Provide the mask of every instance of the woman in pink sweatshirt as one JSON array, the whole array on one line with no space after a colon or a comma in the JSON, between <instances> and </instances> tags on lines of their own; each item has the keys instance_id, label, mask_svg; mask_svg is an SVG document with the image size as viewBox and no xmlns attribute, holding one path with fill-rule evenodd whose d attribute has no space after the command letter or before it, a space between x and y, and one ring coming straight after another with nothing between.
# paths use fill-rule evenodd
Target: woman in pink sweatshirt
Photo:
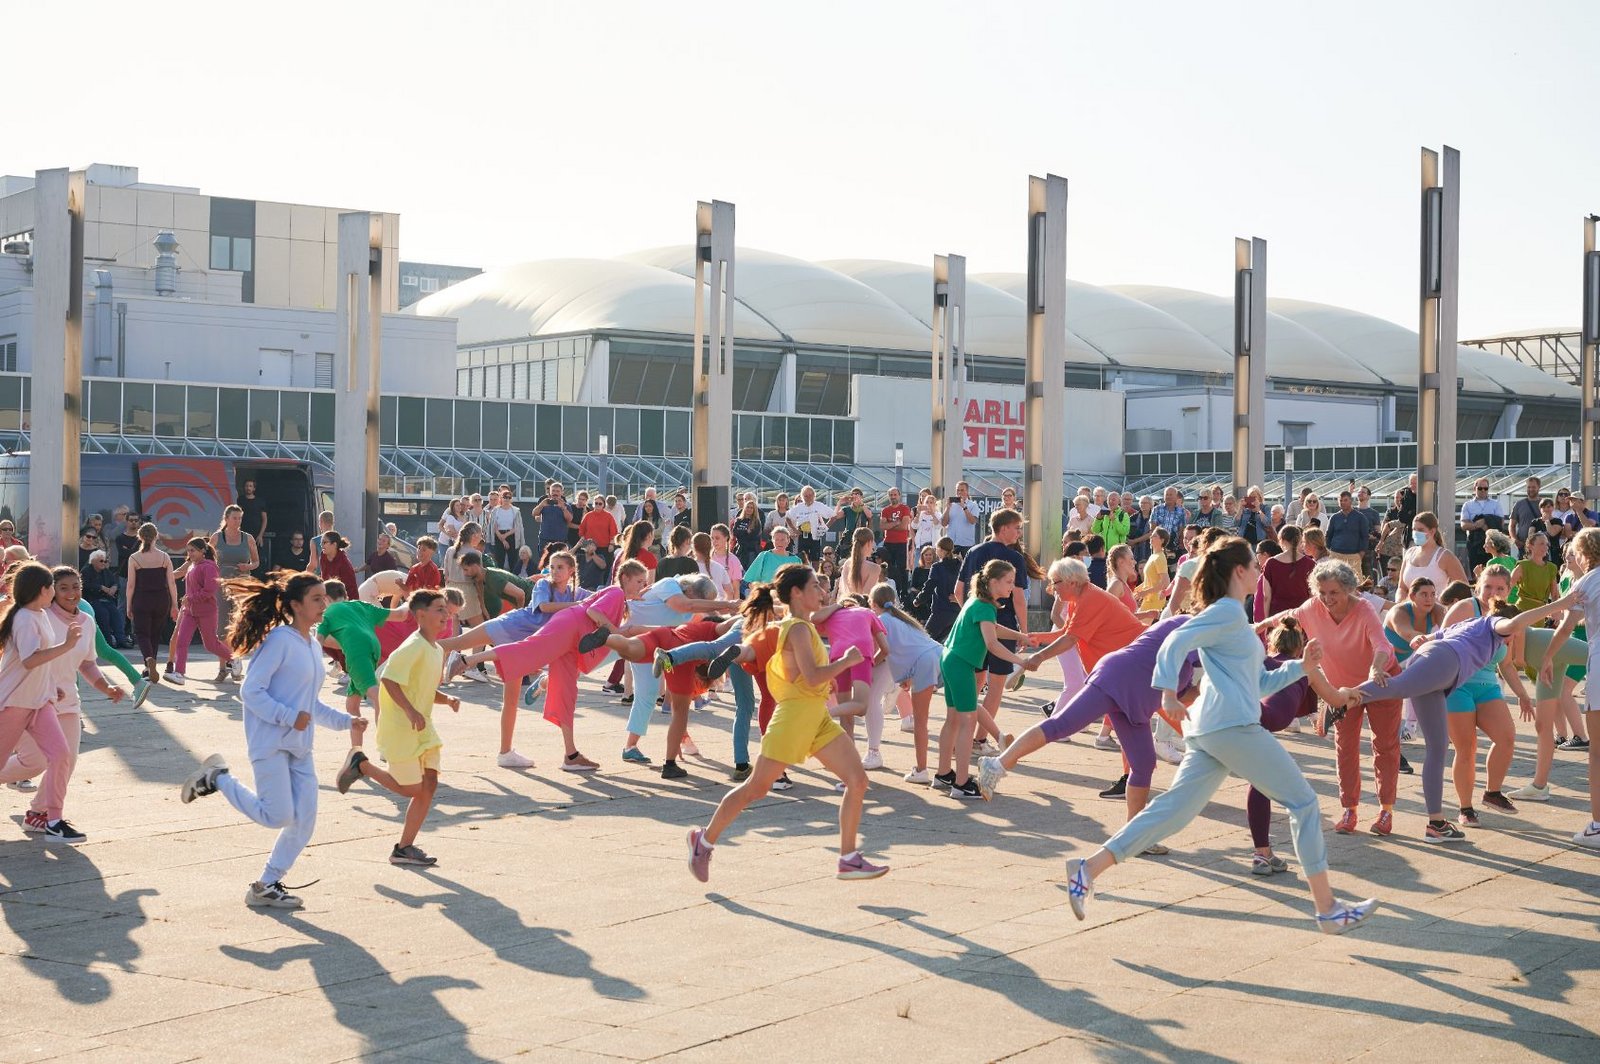
<instances>
[{"instance_id":1,"label":"woman in pink sweatshirt","mask_svg":"<svg viewBox=\"0 0 1600 1064\"><path fill-rule=\"evenodd\" d=\"M185 580L185 587L175 636L166 671L167 682L184 684L188 651L197 627L206 650L217 656L219 669L215 682L220 683L229 677L232 657L232 651L217 634L221 578L212 546L203 538L193 538L186 546L186 561L174 576Z\"/></svg>"}]
</instances>

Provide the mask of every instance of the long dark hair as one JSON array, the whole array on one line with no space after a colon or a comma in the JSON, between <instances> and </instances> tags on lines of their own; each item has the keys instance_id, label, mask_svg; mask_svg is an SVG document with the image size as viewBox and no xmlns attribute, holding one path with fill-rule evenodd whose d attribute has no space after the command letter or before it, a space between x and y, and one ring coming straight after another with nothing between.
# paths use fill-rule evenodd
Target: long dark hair
<instances>
[{"instance_id":1,"label":"long dark hair","mask_svg":"<svg viewBox=\"0 0 1600 1064\"><path fill-rule=\"evenodd\" d=\"M624 534L622 552L621 556L622 560L629 560L638 556L644 549L644 543L654 531L654 527L647 520L641 520L629 525Z\"/></svg>"},{"instance_id":2,"label":"long dark hair","mask_svg":"<svg viewBox=\"0 0 1600 1064\"><path fill-rule=\"evenodd\" d=\"M271 629L292 622L291 604L300 602L311 589L324 583L317 575L304 572L280 572L266 580L244 577L227 580L224 585L235 606L234 616L227 633L228 644L236 654L248 654L259 645Z\"/></svg>"},{"instance_id":3,"label":"long dark hair","mask_svg":"<svg viewBox=\"0 0 1600 1064\"><path fill-rule=\"evenodd\" d=\"M205 559L215 561L215 551L207 539L196 537L188 541L187 548L200 551Z\"/></svg>"},{"instance_id":4,"label":"long dark hair","mask_svg":"<svg viewBox=\"0 0 1600 1064\"><path fill-rule=\"evenodd\" d=\"M0 649L8 644L12 634L16 612L27 607L45 590L53 587L53 577L50 569L40 562L32 561L21 564L12 574L11 597L4 607L4 613L0 617Z\"/></svg>"},{"instance_id":5,"label":"long dark hair","mask_svg":"<svg viewBox=\"0 0 1600 1064\"><path fill-rule=\"evenodd\" d=\"M1248 543L1240 537L1226 536L1213 543L1203 555L1195 575L1193 592L1202 609L1228 596L1230 580L1235 570L1249 566L1255 557Z\"/></svg>"}]
</instances>

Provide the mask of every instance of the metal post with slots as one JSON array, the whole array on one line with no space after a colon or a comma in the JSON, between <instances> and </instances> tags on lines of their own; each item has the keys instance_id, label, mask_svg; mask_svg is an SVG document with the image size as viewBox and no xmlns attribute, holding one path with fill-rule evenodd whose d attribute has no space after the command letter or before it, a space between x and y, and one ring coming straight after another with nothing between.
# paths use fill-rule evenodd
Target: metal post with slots
<instances>
[{"instance_id":1,"label":"metal post with slots","mask_svg":"<svg viewBox=\"0 0 1600 1064\"><path fill-rule=\"evenodd\" d=\"M963 438L961 408L961 395L965 374L965 258L960 255L935 255L933 268L932 357L931 367L932 389L931 487L939 499L954 497L956 484L963 478Z\"/></svg>"},{"instance_id":2,"label":"metal post with slots","mask_svg":"<svg viewBox=\"0 0 1600 1064\"><path fill-rule=\"evenodd\" d=\"M78 565L78 539L72 533L79 527L82 383L83 272L86 178L83 172L54 169L35 172L35 218L32 243L35 329L33 354L27 540L29 551L44 563Z\"/></svg>"},{"instance_id":3,"label":"metal post with slots","mask_svg":"<svg viewBox=\"0 0 1600 1064\"><path fill-rule=\"evenodd\" d=\"M1442 164L1438 151L1421 149L1421 234L1418 410L1416 432L1419 473L1418 510L1436 513L1442 528L1456 525L1457 348L1460 154L1456 149L1444 146Z\"/></svg>"},{"instance_id":4,"label":"metal post with slots","mask_svg":"<svg viewBox=\"0 0 1600 1064\"><path fill-rule=\"evenodd\" d=\"M1058 554L1061 539L1065 440L1066 251L1068 184L1064 177L1029 177L1028 230L1029 253L1026 300L1025 428L1024 462L1026 529L1026 544L1033 557L1042 563Z\"/></svg>"},{"instance_id":5,"label":"metal post with slots","mask_svg":"<svg viewBox=\"0 0 1600 1064\"><path fill-rule=\"evenodd\" d=\"M1596 475L1596 426L1600 419L1600 395L1596 394L1600 381L1600 250L1597 246L1597 226L1600 216L1590 215L1584 221L1584 244L1580 363L1580 379L1582 414L1580 428L1579 490L1582 498L1590 501L1600 498L1600 488Z\"/></svg>"},{"instance_id":6,"label":"metal post with slots","mask_svg":"<svg viewBox=\"0 0 1600 1064\"><path fill-rule=\"evenodd\" d=\"M1266 333L1266 293L1267 271L1266 241L1259 238L1235 240L1234 418L1233 447L1233 485L1236 498L1243 500L1249 487L1261 485L1265 479Z\"/></svg>"},{"instance_id":7,"label":"metal post with slots","mask_svg":"<svg viewBox=\"0 0 1600 1064\"><path fill-rule=\"evenodd\" d=\"M724 201L698 202L696 217L695 311L695 385L691 449L694 482L692 503L695 529L708 532L713 525L727 519L732 477L732 380L734 356L735 258L735 206ZM709 302L709 337L706 329Z\"/></svg>"},{"instance_id":8,"label":"metal post with slots","mask_svg":"<svg viewBox=\"0 0 1600 1064\"><path fill-rule=\"evenodd\" d=\"M335 407L335 525L361 554L369 550L380 524L379 497L379 402L381 326L385 305L384 248L394 242L385 238L389 223L386 215L357 212L338 215L338 283L336 310Z\"/></svg>"}]
</instances>

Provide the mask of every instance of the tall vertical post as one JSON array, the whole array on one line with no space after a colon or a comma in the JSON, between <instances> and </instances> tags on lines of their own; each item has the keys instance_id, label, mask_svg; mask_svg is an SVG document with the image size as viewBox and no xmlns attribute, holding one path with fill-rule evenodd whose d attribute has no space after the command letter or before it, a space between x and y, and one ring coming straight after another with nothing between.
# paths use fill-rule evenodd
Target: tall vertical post
<instances>
[{"instance_id":1,"label":"tall vertical post","mask_svg":"<svg viewBox=\"0 0 1600 1064\"><path fill-rule=\"evenodd\" d=\"M1248 487L1261 485L1265 478L1266 352L1266 298L1267 272L1266 241L1259 238L1235 240L1234 419L1233 444L1233 483L1235 497L1243 501Z\"/></svg>"},{"instance_id":2,"label":"tall vertical post","mask_svg":"<svg viewBox=\"0 0 1600 1064\"><path fill-rule=\"evenodd\" d=\"M1033 558L1042 562L1057 554L1061 537L1065 448L1066 252L1068 184L1064 177L1029 177L1025 392L1025 472L1026 544Z\"/></svg>"},{"instance_id":3,"label":"tall vertical post","mask_svg":"<svg viewBox=\"0 0 1600 1064\"><path fill-rule=\"evenodd\" d=\"M696 217L695 314L695 386L691 448L694 480L693 510L695 527L704 532L726 518L732 478L732 379L734 358L735 256L735 207L731 202L698 202ZM707 306L709 301L709 337L707 333Z\"/></svg>"},{"instance_id":4,"label":"tall vertical post","mask_svg":"<svg viewBox=\"0 0 1600 1064\"><path fill-rule=\"evenodd\" d=\"M961 409L963 383L966 375L965 356L965 258L960 255L936 255L934 259L931 368L932 388L931 487L939 499L954 497L956 484L962 479L964 433Z\"/></svg>"},{"instance_id":5,"label":"tall vertical post","mask_svg":"<svg viewBox=\"0 0 1600 1064\"><path fill-rule=\"evenodd\" d=\"M1600 216L1590 215L1584 221L1584 246L1580 365L1580 378L1582 413L1580 427L1579 491L1582 498L1589 501L1600 497L1600 487L1596 474L1596 426L1600 419L1600 332L1600 249L1597 245L1597 226Z\"/></svg>"},{"instance_id":6,"label":"tall vertical post","mask_svg":"<svg viewBox=\"0 0 1600 1064\"><path fill-rule=\"evenodd\" d=\"M34 332L27 539L30 553L48 564L78 564L78 549L70 530L79 527L81 430L84 219L86 181L84 172L54 169L35 172L34 275Z\"/></svg>"},{"instance_id":7,"label":"tall vertical post","mask_svg":"<svg viewBox=\"0 0 1600 1064\"><path fill-rule=\"evenodd\" d=\"M1421 149L1421 236L1418 411L1416 436L1419 466L1419 510L1433 511L1444 527L1455 527L1457 404L1457 350L1460 156L1458 151L1445 145L1441 167L1440 154L1430 149Z\"/></svg>"},{"instance_id":8,"label":"tall vertical post","mask_svg":"<svg viewBox=\"0 0 1600 1064\"><path fill-rule=\"evenodd\" d=\"M335 411L335 525L363 553L370 550L381 519L379 508L379 459L380 437L379 400L382 318L385 302L384 248L395 241L385 239L391 216L357 212L340 214L338 234L338 286L336 306Z\"/></svg>"}]
</instances>

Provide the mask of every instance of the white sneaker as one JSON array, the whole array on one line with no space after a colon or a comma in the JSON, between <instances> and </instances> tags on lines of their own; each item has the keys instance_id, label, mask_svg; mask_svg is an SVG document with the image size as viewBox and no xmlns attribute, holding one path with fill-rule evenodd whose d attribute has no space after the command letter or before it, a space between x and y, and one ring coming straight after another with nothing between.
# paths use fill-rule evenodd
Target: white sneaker
<instances>
[{"instance_id":1,"label":"white sneaker","mask_svg":"<svg viewBox=\"0 0 1600 1064\"><path fill-rule=\"evenodd\" d=\"M11 789L22 792L32 792L37 790L37 783L32 779L25 779L6 784Z\"/></svg>"},{"instance_id":2,"label":"white sneaker","mask_svg":"<svg viewBox=\"0 0 1600 1064\"><path fill-rule=\"evenodd\" d=\"M906 717L901 719L900 724L900 731L907 733L914 733L915 729L915 721L913 717Z\"/></svg>"},{"instance_id":3,"label":"white sneaker","mask_svg":"<svg viewBox=\"0 0 1600 1064\"><path fill-rule=\"evenodd\" d=\"M1548 784L1543 787L1538 787L1531 783L1506 791L1505 795L1522 801L1547 802L1550 798L1550 788Z\"/></svg>"},{"instance_id":4,"label":"white sneaker","mask_svg":"<svg viewBox=\"0 0 1600 1064\"><path fill-rule=\"evenodd\" d=\"M179 685L186 684L186 678L185 674L181 672L167 671L164 677L167 682Z\"/></svg>"},{"instance_id":5,"label":"white sneaker","mask_svg":"<svg viewBox=\"0 0 1600 1064\"><path fill-rule=\"evenodd\" d=\"M1093 744L1096 749L1113 751L1121 749L1114 736L1109 735L1100 735L1095 738Z\"/></svg>"},{"instance_id":6,"label":"white sneaker","mask_svg":"<svg viewBox=\"0 0 1600 1064\"><path fill-rule=\"evenodd\" d=\"M241 658L236 657L231 660L230 666L233 680L237 682L242 681L244 677L244 665Z\"/></svg>"},{"instance_id":7,"label":"white sneaker","mask_svg":"<svg viewBox=\"0 0 1600 1064\"><path fill-rule=\"evenodd\" d=\"M917 769L905 774L903 778L906 782L918 785L928 785L931 781L931 775L927 769Z\"/></svg>"},{"instance_id":8,"label":"white sneaker","mask_svg":"<svg viewBox=\"0 0 1600 1064\"><path fill-rule=\"evenodd\" d=\"M874 750L869 750L863 759L863 768L869 771L881 769L885 766L880 751Z\"/></svg>"},{"instance_id":9,"label":"white sneaker","mask_svg":"<svg viewBox=\"0 0 1600 1064\"><path fill-rule=\"evenodd\" d=\"M999 759L995 757L984 757L979 760L976 778L979 789L986 801L991 800L1001 780L1007 773Z\"/></svg>"},{"instance_id":10,"label":"white sneaker","mask_svg":"<svg viewBox=\"0 0 1600 1064\"><path fill-rule=\"evenodd\" d=\"M444 672L444 682L449 682L455 679L465 672L468 667L464 656L458 651L452 650L447 657Z\"/></svg>"},{"instance_id":11,"label":"white sneaker","mask_svg":"<svg viewBox=\"0 0 1600 1064\"><path fill-rule=\"evenodd\" d=\"M1159 760L1169 764L1176 765L1181 763L1186 752L1185 748L1177 742L1166 740L1157 740L1154 745L1154 751Z\"/></svg>"},{"instance_id":12,"label":"white sneaker","mask_svg":"<svg viewBox=\"0 0 1600 1064\"><path fill-rule=\"evenodd\" d=\"M1572 841L1576 844L1585 848L1600 849L1600 823L1590 822L1586 828L1572 835Z\"/></svg>"},{"instance_id":13,"label":"white sneaker","mask_svg":"<svg viewBox=\"0 0 1600 1064\"><path fill-rule=\"evenodd\" d=\"M499 754L497 758L497 765L502 768L515 769L530 769L536 766L532 759L513 750L507 752Z\"/></svg>"}]
</instances>

